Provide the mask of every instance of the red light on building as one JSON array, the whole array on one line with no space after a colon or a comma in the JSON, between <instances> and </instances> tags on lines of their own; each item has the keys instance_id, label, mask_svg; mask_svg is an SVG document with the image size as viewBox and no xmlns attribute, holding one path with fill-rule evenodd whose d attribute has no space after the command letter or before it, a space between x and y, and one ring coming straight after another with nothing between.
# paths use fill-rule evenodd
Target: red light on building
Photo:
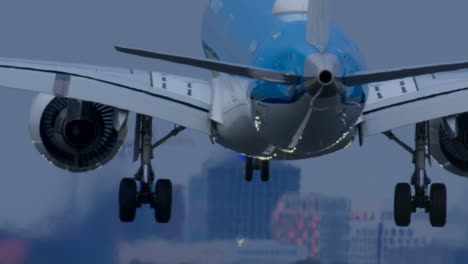
<instances>
[{"instance_id":1,"label":"red light on building","mask_svg":"<svg viewBox=\"0 0 468 264\"><path fill-rule=\"evenodd\" d=\"M315 238L319 238L320 236L320 232L317 230L316 229L313 233L313 237Z\"/></svg>"},{"instance_id":2,"label":"red light on building","mask_svg":"<svg viewBox=\"0 0 468 264\"><path fill-rule=\"evenodd\" d=\"M279 212L275 212L273 215L273 217L274 221L278 221L280 216Z\"/></svg>"},{"instance_id":3,"label":"red light on building","mask_svg":"<svg viewBox=\"0 0 468 264\"><path fill-rule=\"evenodd\" d=\"M281 233L279 232L275 232L275 234L274 235L277 240L280 240L281 238Z\"/></svg>"},{"instance_id":4,"label":"red light on building","mask_svg":"<svg viewBox=\"0 0 468 264\"><path fill-rule=\"evenodd\" d=\"M320 235L319 230L318 232L319 226L320 216L315 209L316 200L312 199L304 203L299 200L299 196L294 196L288 197L289 196L282 198L284 199L278 206L272 215L273 217L272 229L274 233L275 238L286 244L301 246L305 246L309 251L309 257L316 257L317 252L313 253L313 248L320 248L317 239ZM301 204L305 204L305 206L300 206Z\"/></svg>"},{"instance_id":5,"label":"red light on building","mask_svg":"<svg viewBox=\"0 0 468 264\"><path fill-rule=\"evenodd\" d=\"M311 241L311 245L314 247L318 246L317 245L317 240L316 239L312 239Z\"/></svg>"},{"instance_id":6,"label":"red light on building","mask_svg":"<svg viewBox=\"0 0 468 264\"><path fill-rule=\"evenodd\" d=\"M315 222L319 222L320 220L320 216L318 214L314 214L313 217L313 221Z\"/></svg>"},{"instance_id":7,"label":"red light on building","mask_svg":"<svg viewBox=\"0 0 468 264\"><path fill-rule=\"evenodd\" d=\"M315 229L318 227L318 223L314 222L310 222L309 225L310 228Z\"/></svg>"},{"instance_id":8,"label":"red light on building","mask_svg":"<svg viewBox=\"0 0 468 264\"><path fill-rule=\"evenodd\" d=\"M305 226L305 222L304 219L301 218L301 220L300 218L297 224L297 226L299 230L303 230Z\"/></svg>"},{"instance_id":9,"label":"red light on building","mask_svg":"<svg viewBox=\"0 0 468 264\"><path fill-rule=\"evenodd\" d=\"M27 246L24 242L20 241L0 241L0 263L18 263L23 262L26 257L27 253Z\"/></svg>"},{"instance_id":10,"label":"red light on building","mask_svg":"<svg viewBox=\"0 0 468 264\"><path fill-rule=\"evenodd\" d=\"M297 241L297 245L300 246L301 246L305 243L304 242L302 239L298 239Z\"/></svg>"}]
</instances>

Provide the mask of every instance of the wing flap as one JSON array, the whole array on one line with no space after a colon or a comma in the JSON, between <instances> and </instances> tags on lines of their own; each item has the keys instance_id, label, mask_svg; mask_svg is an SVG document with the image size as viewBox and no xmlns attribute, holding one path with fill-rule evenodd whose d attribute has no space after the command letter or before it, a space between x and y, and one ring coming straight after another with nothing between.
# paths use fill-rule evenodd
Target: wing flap
<instances>
[{"instance_id":1,"label":"wing flap","mask_svg":"<svg viewBox=\"0 0 468 264\"><path fill-rule=\"evenodd\" d=\"M364 117L361 126L361 131L364 137L380 133L407 125L466 112L468 111L468 72L467 70L425 75L412 78L408 78L370 84L369 89L368 101L363 113Z\"/></svg>"},{"instance_id":2,"label":"wing flap","mask_svg":"<svg viewBox=\"0 0 468 264\"><path fill-rule=\"evenodd\" d=\"M83 100L92 101L143 114L149 115L209 134L211 129L209 114L211 95L211 86L208 82L191 78L155 72L136 71L129 69L121 69L69 64L56 64L36 62L18 61L7 59L0 59L0 86L10 88L18 89Z\"/></svg>"}]
</instances>

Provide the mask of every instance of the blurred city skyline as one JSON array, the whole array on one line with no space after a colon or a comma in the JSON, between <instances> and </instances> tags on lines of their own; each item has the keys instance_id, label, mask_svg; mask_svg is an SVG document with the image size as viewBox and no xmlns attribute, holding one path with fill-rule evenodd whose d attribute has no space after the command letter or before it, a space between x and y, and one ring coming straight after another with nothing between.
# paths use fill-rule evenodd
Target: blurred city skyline
<instances>
[{"instance_id":1,"label":"blurred city skyline","mask_svg":"<svg viewBox=\"0 0 468 264\"><path fill-rule=\"evenodd\" d=\"M208 1L176 0L131 2L119 0L67 2L56 0L31 1L27 2L8 0L0 11L0 29L2 33L1 56L8 57L51 60L115 66L127 66L209 78L206 71L158 61L151 61L120 54L114 51L113 45L125 45L200 57L202 53L200 34L201 18ZM116 159L103 168L91 173L76 175L58 169L47 163L34 148L28 133L29 107L33 94L14 90L1 89L0 117L3 121L0 155L2 159L2 183L0 187L0 227L21 233L31 237L47 237L62 221L81 221L94 209L99 195L116 193L121 178L132 176L137 170L130 157ZM370 69L415 65L468 59L465 53L468 37L463 33L468 23L468 18L463 11L468 9L468 3L453 0L444 2L434 0L409 2L401 0L393 1L360 0L356 1L334 1L333 20L360 47ZM289 163L302 169L301 193L315 192L365 201L382 201L382 207L391 208L395 183L408 180L413 171L411 156L398 146L382 136L375 136L365 140L363 148L356 143L344 151L319 158ZM204 164L217 162L231 152L212 144L207 136L188 130L156 150L153 163L157 177L170 178L176 183L187 186L191 177L202 172ZM428 172L434 182L446 182L449 190L449 209L458 215L449 214L447 229L436 231L448 239L456 235L459 221L466 221L467 210L464 205L468 180L451 174L435 164ZM166 122L156 121L157 137L173 128ZM396 130L408 142L412 142L412 128L408 127ZM133 128L130 127L129 140L130 145ZM70 208L70 201L76 202L76 206Z\"/></svg>"}]
</instances>

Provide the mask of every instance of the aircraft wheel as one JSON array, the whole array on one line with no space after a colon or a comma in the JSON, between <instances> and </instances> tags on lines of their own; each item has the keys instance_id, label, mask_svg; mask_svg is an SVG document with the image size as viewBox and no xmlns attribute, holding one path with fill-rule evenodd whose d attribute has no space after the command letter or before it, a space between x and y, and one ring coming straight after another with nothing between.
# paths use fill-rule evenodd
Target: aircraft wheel
<instances>
[{"instance_id":1,"label":"aircraft wheel","mask_svg":"<svg viewBox=\"0 0 468 264\"><path fill-rule=\"evenodd\" d=\"M430 191L430 207L429 214L431 225L434 227L444 227L446 223L447 209L447 193L446 186L443 184L437 183L439 184L432 184Z\"/></svg>"},{"instance_id":2,"label":"aircraft wheel","mask_svg":"<svg viewBox=\"0 0 468 264\"><path fill-rule=\"evenodd\" d=\"M396 226L409 226L411 221L412 207L412 201L411 188L410 184L406 183L398 183L395 189L394 204L394 218Z\"/></svg>"},{"instance_id":3,"label":"aircraft wheel","mask_svg":"<svg viewBox=\"0 0 468 264\"><path fill-rule=\"evenodd\" d=\"M161 179L156 182L155 193L156 197L155 202L155 218L157 222L162 223L167 223L170 221L172 208L172 184L170 180L165 179Z\"/></svg>"},{"instance_id":4,"label":"aircraft wheel","mask_svg":"<svg viewBox=\"0 0 468 264\"><path fill-rule=\"evenodd\" d=\"M269 162L270 161L261 161L260 167L261 171L261 177L262 181L266 182L269 181L270 177Z\"/></svg>"},{"instance_id":5,"label":"aircraft wheel","mask_svg":"<svg viewBox=\"0 0 468 264\"><path fill-rule=\"evenodd\" d=\"M137 200L137 188L136 181L131 178L125 178L120 181L119 196L119 214L121 222L132 222L135 218L136 214Z\"/></svg>"},{"instance_id":6,"label":"aircraft wheel","mask_svg":"<svg viewBox=\"0 0 468 264\"><path fill-rule=\"evenodd\" d=\"M253 158L249 157L246 157L245 162L245 169L244 173L245 179L246 181L251 182L253 178L253 167L254 163Z\"/></svg>"}]
</instances>

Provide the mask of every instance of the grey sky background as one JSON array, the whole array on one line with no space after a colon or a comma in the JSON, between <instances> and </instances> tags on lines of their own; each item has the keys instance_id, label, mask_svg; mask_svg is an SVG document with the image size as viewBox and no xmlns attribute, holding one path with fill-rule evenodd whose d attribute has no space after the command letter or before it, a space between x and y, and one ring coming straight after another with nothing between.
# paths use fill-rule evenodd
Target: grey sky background
<instances>
[{"instance_id":1,"label":"grey sky background","mask_svg":"<svg viewBox=\"0 0 468 264\"><path fill-rule=\"evenodd\" d=\"M200 33L202 13L209 0L144 0L138 1L108 0L94 1L90 0L72 1L48 0L37 1L5 0L0 11L0 56L61 61L114 66L130 66L136 68L156 70L204 78L210 78L205 71L158 61L147 60L117 53L112 48L117 44L193 56L202 56ZM92 205L95 192L116 192L120 178L132 175L137 168L124 158L117 159L104 168L92 173L75 176L50 165L42 159L31 143L28 133L29 107L33 94L0 88L0 117L3 121L0 140L1 173L0 196L0 225L8 225L15 228L24 228L39 234L46 233L50 228L49 216L58 214L70 206L67 199L73 195L78 201L83 212ZM466 34L468 2L427 0L423 1L381 0L337 1L332 2L334 22L360 47L370 69L374 69L462 60L468 60L468 32ZM391 201L395 184L400 181L407 181L413 171L410 155L399 147L382 136L367 138L362 148L355 144L344 151L321 158L291 162L303 169L302 192L317 192L346 196L354 198ZM154 163L158 176L171 178L176 183L187 183L190 176L198 174L204 162L211 161L225 151L221 147L212 145L206 136L190 131L158 149ZM447 183L449 191L449 206L461 208L467 198L468 179L460 178L435 166L428 171L434 181ZM396 132L412 144L412 128L402 128ZM166 132L171 126L163 121L161 125ZM78 183L79 189L72 188L74 183Z\"/></svg>"}]
</instances>

